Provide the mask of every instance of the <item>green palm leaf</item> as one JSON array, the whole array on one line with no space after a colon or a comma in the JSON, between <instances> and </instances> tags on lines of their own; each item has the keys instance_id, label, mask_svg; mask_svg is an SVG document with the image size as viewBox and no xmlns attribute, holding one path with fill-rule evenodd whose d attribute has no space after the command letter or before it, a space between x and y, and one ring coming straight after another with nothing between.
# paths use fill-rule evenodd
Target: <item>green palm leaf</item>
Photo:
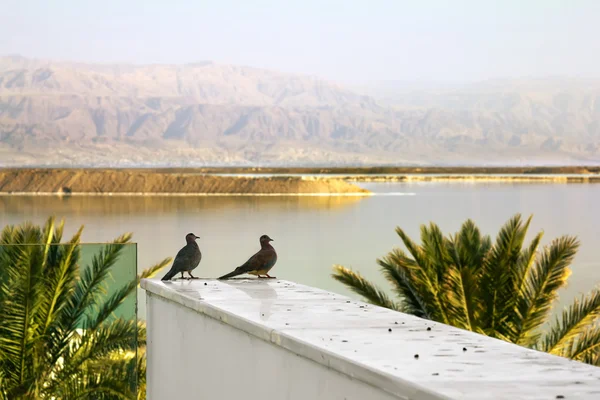
<instances>
[{"instance_id":1,"label":"green palm leaf","mask_svg":"<svg viewBox=\"0 0 600 400\"><path fill-rule=\"evenodd\" d=\"M436 262L443 263L443 249L439 254L427 255L422 247L416 245L403 230L397 227L396 232L403 242L405 246L413 257L415 261L413 271L411 271L412 282L419 291L424 303L428 305L428 314L434 319L445 323L449 323L447 315L445 303L441 292L440 271L444 266L432 264ZM443 240L438 237L438 230L434 228L430 230L422 226L421 228L422 240L430 251L438 251L436 250L430 250L437 247L439 242Z\"/></svg>"},{"instance_id":2,"label":"green palm leaf","mask_svg":"<svg viewBox=\"0 0 600 400\"><path fill-rule=\"evenodd\" d=\"M541 343L540 348L544 351L556 354L563 354L570 344L580 336L586 333L590 326L594 326L600 318L600 288L596 288L587 295L575 300L571 305L562 312L561 318L555 320L549 332L543 339Z\"/></svg>"},{"instance_id":3,"label":"green palm leaf","mask_svg":"<svg viewBox=\"0 0 600 400\"><path fill-rule=\"evenodd\" d=\"M479 288L479 282L481 278L482 266L486 256L491 246L491 242L488 236L481 236L480 231L471 220L467 220L461 227L460 232L447 240L447 251L449 256L447 276L444 283L444 294L447 300L451 324L464 329L475 330L479 325L478 319L482 312L481 292Z\"/></svg>"},{"instance_id":4,"label":"green palm leaf","mask_svg":"<svg viewBox=\"0 0 600 400\"><path fill-rule=\"evenodd\" d=\"M581 361L588 360L596 360L600 354L600 326L594 326L581 334L576 339L572 340L571 345L560 354L559 355L572 359Z\"/></svg>"},{"instance_id":5,"label":"green palm leaf","mask_svg":"<svg viewBox=\"0 0 600 400\"><path fill-rule=\"evenodd\" d=\"M531 346L538 342L540 334L534 331L546 321L553 303L558 296L557 291L564 286L570 274L569 266L573 259L579 246L578 240L573 237L565 236L554 241L544 250L527 277L524 297L528 305L522 313L522 329L518 343Z\"/></svg>"},{"instance_id":6,"label":"green palm leaf","mask_svg":"<svg viewBox=\"0 0 600 400\"><path fill-rule=\"evenodd\" d=\"M40 335L45 336L53 322L57 320L62 309L68 305L68 301L73 289L73 283L78 273L78 261L80 253L79 246L79 242L83 228L82 226L72 238L67 245L54 245L49 247L60 248L60 254L55 254L58 259L53 262L45 263L46 267L42 278L44 285L44 292L42 296L42 307L40 310ZM47 256L53 251L44 251Z\"/></svg>"},{"instance_id":7,"label":"green palm leaf","mask_svg":"<svg viewBox=\"0 0 600 400\"><path fill-rule=\"evenodd\" d=\"M443 235L439 227L435 223L430 223L430 226L423 225L420 227L421 231L422 251L429 267L427 270L431 272L430 277L431 281L439 288L443 282L449 257L446 244L446 240Z\"/></svg>"},{"instance_id":8,"label":"green palm leaf","mask_svg":"<svg viewBox=\"0 0 600 400\"><path fill-rule=\"evenodd\" d=\"M342 266L336 265L334 268L335 273L331 275L335 279L347 285L351 290L365 298L372 304L391 309L397 310L397 307L382 290L378 289L359 274L352 271Z\"/></svg>"},{"instance_id":9,"label":"green palm leaf","mask_svg":"<svg viewBox=\"0 0 600 400\"><path fill-rule=\"evenodd\" d=\"M106 299L107 281L125 243L129 242L131 235L124 235L105 247L93 257L91 266L80 271L79 265L81 228L68 243L61 244L64 222L57 223L50 217L42 228L28 223L17 226L5 226L0 233L0 314L2 318L0 331L0 398L65 399L87 398L92 399L132 399L145 397L136 392L138 384L145 385L145 378L138 373L138 368L145 363L146 330L142 322L107 319L127 296L136 290L140 278L153 276L171 260L167 259L141 273L136 281L126 282L120 290ZM78 329L83 323L93 321L93 329Z\"/></svg>"},{"instance_id":10,"label":"green palm leaf","mask_svg":"<svg viewBox=\"0 0 600 400\"><path fill-rule=\"evenodd\" d=\"M473 271L468 268L455 265L451 265L447 271L445 287L444 291L449 315L453 325L463 329L473 330L477 323L475 316L477 305L477 281Z\"/></svg>"},{"instance_id":11,"label":"green palm leaf","mask_svg":"<svg viewBox=\"0 0 600 400\"><path fill-rule=\"evenodd\" d=\"M82 334L70 341L69 350L63 354L63 366L60 372L56 376L55 382L60 382L64 381L66 377L73 375L84 363L97 360L116 350L128 350L135 351L137 347L136 339L138 328L138 324L133 321L128 321L119 319L112 322L106 326L102 326L95 330L84 330Z\"/></svg>"},{"instance_id":12,"label":"green palm leaf","mask_svg":"<svg viewBox=\"0 0 600 400\"><path fill-rule=\"evenodd\" d=\"M84 400L128 400L137 398L135 393L131 393L129 386L126 381L120 378L120 374L100 374L81 373L72 377L63 384L57 391L58 398Z\"/></svg>"},{"instance_id":13,"label":"green palm leaf","mask_svg":"<svg viewBox=\"0 0 600 400\"><path fill-rule=\"evenodd\" d=\"M110 317L114 313L118 306L122 304L125 300L137 287L141 279L149 278L155 275L159 271L171 262L171 258L166 258L157 264L145 270L139 275L138 275L136 280L128 283L121 288L102 303L99 305L98 310L95 314L95 317L91 317L85 321L84 329L96 329Z\"/></svg>"},{"instance_id":14,"label":"green palm leaf","mask_svg":"<svg viewBox=\"0 0 600 400\"><path fill-rule=\"evenodd\" d=\"M499 329L514 342L519 343L524 336L523 315L527 314L527 310L531 305L527 295L527 280L531 274L534 267L539 245L543 236L543 232L539 232L534 238L527 249L522 252L516 265L511 271L513 274L513 282L514 286L513 295L507 302L503 312L505 313L506 317L503 322L503 324Z\"/></svg>"},{"instance_id":15,"label":"green palm leaf","mask_svg":"<svg viewBox=\"0 0 600 400\"><path fill-rule=\"evenodd\" d=\"M515 214L500 230L493 244L489 236L483 236L472 220L465 221L457 234L444 237L438 226L432 223L421 226L421 245L416 244L401 228L395 229L409 253L394 249L377 261L385 278L389 281L399 301L395 303L381 290L357 273L336 265L334 277L355 292L372 302L425 318L448 324L482 334L600 366L600 287L570 306L554 324L548 334L540 341L541 328L545 323L558 292L565 285L570 273L569 267L579 247L576 237L565 236L555 240L541 252L537 251L544 233L538 233L527 247L523 247L532 216L523 222L520 214Z\"/></svg>"},{"instance_id":16,"label":"green palm leaf","mask_svg":"<svg viewBox=\"0 0 600 400\"><path fill-rule=\"evenodd\" d=\"M396 293L401 301L399 305L396 305L400 311L408 313L424 318L431 319L430 311L427 304L421 297L421 292L415 287L421 283L416 281L413 272L417 271L416 265L413 260L408 259L404 252L398 249L395 249L387 256L377 260L386 278L392 285Z\"/></svg>"},{"instance_id":17,"label":"green palm leaf","mask_svg":"<svg viewBox=\"0 0 600 400\"><path fill-rule=\"evenodd\" d=\"M93 257L91 267L83 270L75 285L69 306L65 308L60 323L62 328L57 335L58 350L56 354L62 353L68 345L71 338L71 333L84 323L84 317L96 311L100 300L106 293L104 283L109 275L110 269L116 262L125 244L129 242L131 238L131 234L124 234L102 249L98 254ZM54 358L51 363L56 363L58 359Z\"/></svg>"},{"instance_id":18,"label":"green palm leaf","mask_svg":"<svg viewBox=\"0 0 600 400\"><path fill-rule=\"evenodd\" d=\"M513 296L514 284L512 269L516 268L525 236L530 223L531 216L523 226L521 215L517 214L508 221L500 230L494 244L484 262L481 280L481 291L487 295L482 297L485 309L482 318L481 325L492 337L498 334L505 335L499 329L507 316L503 311Z\"/></svg>"}]
</instances>

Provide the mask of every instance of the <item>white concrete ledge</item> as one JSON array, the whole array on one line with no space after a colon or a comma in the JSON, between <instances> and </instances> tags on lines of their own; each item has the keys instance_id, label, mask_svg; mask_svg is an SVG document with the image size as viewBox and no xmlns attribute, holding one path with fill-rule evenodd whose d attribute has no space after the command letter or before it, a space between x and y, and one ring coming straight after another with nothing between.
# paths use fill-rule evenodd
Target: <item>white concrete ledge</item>
<instances>
[{"instance_id":1,"label":"white concrete ledge","mask_svg":"<svg viewBox=\"0 0 600 400\"><path fill-rule=\"evenodd\" d=\"M239 279L226 281L202 280L165 282L144 279L141 285L147 292L148 356L148 399L188 399L196 398L219 399L342 399L351 400L400 399L423 400L446 399L474 400L499 399L600 399L600 368L531 350L491 338L353 300L344 296L282 280Z\"/></svg>"}]
</instances>

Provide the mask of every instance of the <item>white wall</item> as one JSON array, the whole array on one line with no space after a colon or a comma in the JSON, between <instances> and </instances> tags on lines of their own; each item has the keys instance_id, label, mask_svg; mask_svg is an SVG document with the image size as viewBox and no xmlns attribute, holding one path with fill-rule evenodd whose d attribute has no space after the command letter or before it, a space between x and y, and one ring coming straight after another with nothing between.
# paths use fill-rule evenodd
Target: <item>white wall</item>
<instances>
[{"instance_id":1,"label":"white wall","mask_svg":"<svg viewBox=\"0 0 600 400\"><path fill-rule=\"evenodd\" d=\"M399 398L306 359L219 321L170 301L148 293L147 302L148 345L147 386L147 400L187 399L294 400L390 400ZM422 396L417 399L429 400L434 397ZM435 399L445 399L440 396Z\"/></svg>"},{"instance_id":2,"label":"white wall","mask_svg":"<svg viewBox=\"0 0 600 400\"><path fill-rule=\"evenodd\" d=\"M148 334L147 393L150 400L222 399L249 400L389 400L394 399L417 400L531 400L564 398L570 400L600 400L600 368L554 356L481 335L357 301L341 295L282 280L243 279L227 281L203 280L162 282L157 280L142 280L141 286L147 291L147 324Z\"/></svg>"}]
</instances>

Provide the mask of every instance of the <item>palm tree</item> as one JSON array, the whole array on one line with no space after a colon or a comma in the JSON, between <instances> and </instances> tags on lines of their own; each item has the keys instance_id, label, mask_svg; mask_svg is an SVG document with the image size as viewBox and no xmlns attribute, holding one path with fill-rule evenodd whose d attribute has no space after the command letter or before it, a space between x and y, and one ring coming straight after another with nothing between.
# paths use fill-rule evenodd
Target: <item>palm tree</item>
<instances>
[{"instance_id":1,"label":"palm tree","mask_svg":"<svg viewBox=\"0 0 600 400\"><path fill-rule=\"evenodd\" d=\"M433 223L421 226L421 244L416 244L400 227L395 230L409 253L396 248L377 261L385 278L390 282L399 301L394 301L383 291L368 281L358 273L339 265L334 266L333 277L373 304L440 322L553 354L600 366L600 289L596 288L591 293L576 300L553 322L546 333L541 329L548 319L559 289L565 286L571 272L569 268L580 244L575 237L562 236L539 251L543 233L539 232L525 248L524 243L532 216L524 222L518 213L502 227L493 244L489 236L483 236L473 221L467 220L456 234L444 237L439 227Z\"/></svg>"},{"instance_id":2,"label":"palm tree","mask_svg":"<svg viewBox=\"0 0 600 400\"><path fill-rule=\"evenodd\" d=\"M145 270L134 280L125 283L110 295L106 294L107 284L114 266L126 244L131 241L131 234L122 235L95 254L89 267L81 270L79 265L81 228L67 243L61 244L64 220L57 225L54 218L49 218L43 227L26 223L20 226L6 226L0 234L0 388L0 398L15 399L132 399L145 398L145 349L146 335L144 323L119 317L114 312L137 287L140 279L153 276L171 260L166 259Z\"/></svg>"}]
</instances>

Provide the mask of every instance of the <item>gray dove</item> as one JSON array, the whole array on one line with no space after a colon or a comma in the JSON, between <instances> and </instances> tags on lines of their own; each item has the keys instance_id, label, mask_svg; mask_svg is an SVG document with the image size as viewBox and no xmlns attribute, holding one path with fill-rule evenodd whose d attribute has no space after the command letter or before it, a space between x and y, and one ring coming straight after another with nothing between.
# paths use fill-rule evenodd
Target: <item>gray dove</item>
<instances>
[{"instance_id":1,"label":"gray dove","mask_svg":"<svg viewBox=\"0 0 600 400\"><path fill-rule=\"evenodd\" d=\"M191 279L197 279L191 273L200 263L202 255L196 240L201 238L192 233L188 233L186 236L186 241L187 243L177 254L170 270L161 280L166 281L174 277L177 273L181 273L181 279L184 279L184 272L188 273Z\"/></svg>"}]
</instances>

